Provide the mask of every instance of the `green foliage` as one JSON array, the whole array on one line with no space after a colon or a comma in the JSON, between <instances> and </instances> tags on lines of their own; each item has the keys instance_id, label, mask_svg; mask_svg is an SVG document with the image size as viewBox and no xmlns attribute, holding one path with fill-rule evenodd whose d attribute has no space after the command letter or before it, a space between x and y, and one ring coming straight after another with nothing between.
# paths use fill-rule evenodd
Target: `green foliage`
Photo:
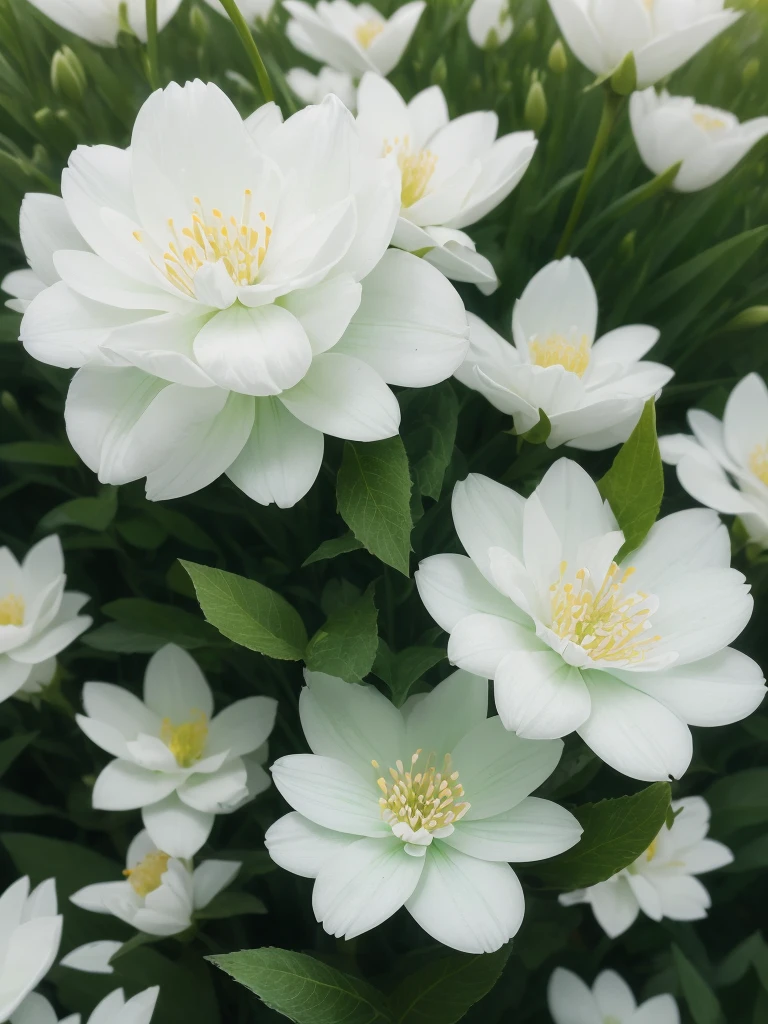
<instances>
[{"instance_id":1,"label":"green foliage","mask_svg":"<svg viewBox=\"0 0 768 1024\"><path fill-rule=\"evenodd\" d=\"M29 441L0 444L0 461L11 463L60 467L67 467L76 466L79 460L75 453L68 445Z\"/></svg>"},{"instance_id":2,"label":"green foliage","mask_svg":"<svg viewBox=\"0 0 768 1024\"><path fill-rule=\"evenodd\" d=\"M305 661L308 669L339 677L350 683L361 683L373 666L378 644L377 624L378 614L374 601L374 589L372 584L359 599L343 606L328 618L324 625L311 638L306 648Z\"/></svg>"},{"instance_id":3,"label":"green foliage","mask_svg":"<svg viewBox=\"0 0 768 1024\"><path fill-rule=\"evenodd\" d=\"M431 647L413 646L396 653L391 651L385 641L380 640L373 669L374 673L387 684L391 692L392 702L400 708L408 696L411 688L425 673L445 659L445 651Z\"/></svg>"},{"instance_id":4,"label":"green foliage","mask_svg":"<svg viewBox=\"0 0 768 1024\"><path fill-rule=\"evenodd\" d=\"M317 562L333 558L343 554L363 548L363 544L351 533L347 533L339 537L327 540L322 542L315 551L304 560L301 567L306 567Z\"/></svg>"},{"instance_id":5,"label":"green foliage","mask_svg":"<svg viewBox=\"0 0 768 1024\"><path fill-rule=\"evenodd\" d=\"M189 650L207 646L222 646L224 642L214 629L206 623L201 623L198 616L172 606L137 598L123 598L103 606L102 612L114 621L89 632L82 640L91 648L119 653L152 653L169 642Z\"/></svg>"},{"instance_id":6,"label":"green foliage","mask_svg":"<svg viewBox=\"0 0 768 1024\"><path fill-rule=\"evenodd\" d=\"M695 1024L724 1024L725 1020L721 1007L712 990L704 978L684 955L676 944L673 948L673 957L683 994Z\"/></svg>"},{"instance_id":7,"label":"green foliage","mask_svg":"<svg viewBox=\"0 0 768 1024\"><path fill-rule=\"evenodd\" d=\"M511 951L508 945L494 953L486 955L459 955L447 956L407 976L390 996L393 1024L453 1024L462 1019L467 1010L490 991L501 975Z\"/></svg>"},{"instance_id":8,"label":"green foliage","mask_svg":"<svg viewBox=\"0 0 768 1024\"><path fill-rule=\"evenodd\" d=\"M459 405L455 391L449 382L443 382L423 394L414 391L405 396L403 425L401 429L415 485L419 493L436 501L440 498L445 475L452 458L458 424Z\"/></svg>"}]
</instances>

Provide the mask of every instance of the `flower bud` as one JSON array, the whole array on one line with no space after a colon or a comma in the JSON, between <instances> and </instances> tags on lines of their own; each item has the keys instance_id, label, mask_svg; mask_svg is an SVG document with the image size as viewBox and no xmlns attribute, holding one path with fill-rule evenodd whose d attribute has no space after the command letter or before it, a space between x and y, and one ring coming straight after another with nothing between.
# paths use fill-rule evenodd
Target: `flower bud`
<instances>
[{"instance_id":1,"label":"flower bud","mask_svg":"<svg viewBox=\"0 0 768 1024\"><path fill-rule=\"evenodd\" d=\"M199 43L204 43L208 37L210 24L206 15L198 5L194 5L190 11L189 20L190 27L193 34Z\"/></svg>"},{"instance_id":2,"label":"flower bud","mask_svg":"<svg viewBox=\"0 0 768 1024\"><path fill-rule=\"evenodd\" d=\"M6 390L0 393L0 405L4 411L15 418L19 418L21 415L19 407L16 399L12 393Z\"/></svg>"},{"instance_id":3,"label":"flower bud","mask_svg":"<svg viewBox=\"0 0 768 1024\"><path fill-rule=\"evenodd\" d=\"M432 68L430 78L432 84L435 85L441 86L446 82L448 75L445 58L442 54L435 62Z\"/></svg>"},{"instance_id":4,"label":"flower bud","mask_svg":"<svg viewBox=\"0 0 768 1024\"><path fill-rule=\"evenodd\" d=\"M520 39L525 42L531 43L536 41L538 37L538 29L535 19L531 18L524 24L520 34Z\"/></svg>"},{"instance_id":5,"label":"flower bud","mask_svg":"<svg viewBox=\"0 0 768 1024\"><path fill-rule=\"evenodd\" d=\"M87 86L87 79L85 71L81 62L75 53L67 46L63 46L54 54L51 64L51 82L54 92L59 96L73 104L79 104L84 96Z\"/></svg>"},{"instance_id":6,"label":"flower bud","mask_svg":"<svg viewBox=\"0 0 768 1024\"><path fill-rule=\"evenodd\" d=\"M727 325L727 329L732 330L738 330L749 329L763 326L768 323L768 306L763 305L750 307L737 314Z\"/></svg>"},{"instance_id":7,"label":"flower bud","mask_svg":"<svg viewBox=\"0 0 768 1024\"><path fill-rule=\"evenodd\" d=\"M566 51L562 40L558 39L550 49L548 57L548 66L551 71L556 74L563 74L567 69L568 64Z\"/></svg>"},{"instance_id":8,"label":"flower bud","mask_svg":"<svg viewBox=\"0 0 768 1024\"><path fill-rule=\"evenodd\" d=\"M631 262L635 254L635 247L637 232L636 230L632 230L625 235L619 244L619 253L624 263Z\"/></svg>"},{"instance_id":9,"label":"flower bud","mask_svg":"<svg viewBox=\"0 0 768 1024\"><path fill-rule=\"evenodd\" d=\"M548 115L548 107L545 93L542 84L535 77L531 84L526 100L524 111L524 118L526 125L538 135L544 126Z\"/></svg>"}]
</instances>

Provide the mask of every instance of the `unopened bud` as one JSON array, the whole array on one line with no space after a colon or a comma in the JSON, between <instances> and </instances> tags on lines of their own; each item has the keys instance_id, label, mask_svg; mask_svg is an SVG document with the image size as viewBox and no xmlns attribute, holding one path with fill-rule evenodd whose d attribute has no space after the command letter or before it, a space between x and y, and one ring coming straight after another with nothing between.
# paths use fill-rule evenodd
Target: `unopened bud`
<instances>
[{"instance_id":1,"label":"unopened bud","mask_svg":"<svg viewBox=\"0 0 768 1024\"><path fill-rule=\"evenodd\" d=\"M538 29L535 19L530 18L524 24L520 33L520 39L525 42L532 43L536 41L538 37Z\"/></svg>"},{"instance_id":2,"label":"unopened bud","mask_svg":"<svg viewBox=\"0 0 768 1024\"><path fill-rule=\"evenodd\" d=\"M568 64L566 51L562 40L558 39L551 48L548 57L548 66L551 71L556 74L563 74L567 69Z\"/></svg>"},{"instance_id":3,"label":"unopened bud","mask_svg":"<svg viewBox=\"0 0 768 1024\"><path fill-rule=\"evenodd\" d=\"M748 308L736 315L727 325L727 329L732 330L741 330L750 329L763 326L768 323L768 306L763 305L761 306L757 305Z\"/></svg>"},{"instance_id":4,"label":"unopened bud","mask_svg":"<svg viewBox=\"0 0 768 1024\"><path fill-rule=\"evenodd\" d=\"M430 80L433 85L441 86L446 82L448 75L445 57L442 54L435 62L431 71Z\"/></svg>"},{"instance_id":5,"label":"unopened bud","mask_svg":"<svg viewBox=\"0 0 768 1024\"><path fill-rule=\"evenodd\" d=\"M526 125L538 135L546 123L548 112L548 107L545 93L542 85L535 77L531 84L526 100L524 111L524 118Z\"/></svg>"},{"instance_id":6,"label":"unopened bud","mask_svg":"<svg viewBox=\"0 0 768 1024\"><path fill-rule=\"evenodd\" d=\"M51 82L54 92L59 96L73 104L79 104L84 96L87 86L87 79L85 71L81 62L75 53L68 46L62 46L53 56L51 64Z\"/></svg>"},{"instance_id":7,"label":"unopened bud","mask_svg":"<svg viewBox=\"0 0 768 1024\"><path fill-rule=\"evenodd\" d=\"M191 31L201 45L205 42L209 34L210 24L206 15L199 6L194 5L190 11L189 20Z\"/></svg>"},{"instance_id":8,"label":"unopened bud","mask_svg":"<svg viewBox=\"0 0 768 1024\"><path fill-rule=\"evenodd\" d=\"M20 417L20 410L17 401L11 392L7 391L3 391L0 395L0 405L5 412L16 418Z\"/></svg>"},{"instance_id":9,"label":"unopened bud","mask_svg":"<svg viewBox=\"0 0 768 1024\"><path fill-rule=\"evenodd\" d=\"M742 71L742 81L745 86L750 84L756 77L759 73L760 69L760 60L756 57L752 57L745 65Z\"/></svg>"},{"instance_id":10,"label":"unopened bud","mask_svg":"<svg viewBox=\"0 0 768 1024\"><path fill-rule=\"evenodd\" d=\"M632 230L623 237L619 245L619 252L622 259L625 263L631 262L635 254L635 247L637 232L636 230Z\"/></svg>"}]
</instances>

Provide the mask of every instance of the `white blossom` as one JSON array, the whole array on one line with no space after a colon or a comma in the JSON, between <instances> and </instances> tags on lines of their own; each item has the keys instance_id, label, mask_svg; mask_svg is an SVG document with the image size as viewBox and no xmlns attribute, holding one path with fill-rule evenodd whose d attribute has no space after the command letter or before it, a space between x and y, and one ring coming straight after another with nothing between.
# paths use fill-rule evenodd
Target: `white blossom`
<instances>
[{"instance_id":1,"label":"white blossom","mask_svg":"<svg viewBox=\"0 0 768 1024\"><path fill-rule=\"evenodd\" d=\"M556 968L550 979L547 992L549 1009L554 1024L680 1024L680 1015L674 998L668 994L657 995L638 1006L631 990L624 980L614 971L606 970L598 975L591 990L577 975L563 968Z\"/></svg>"},{"instance_id":2,"label":"white blossom","mask_svg":"<svg viewBox=\"0 0 768 1024\"><path fill-rule=\"evenodd\" d=\"M126 1001L123 991L119 989L112 992L99 1003L88 1019L88 1024L149 1024L153 1013L160 989L156 986L146 989ZM47 999L38 993L34 993L28 997L11 1019L11 1024L81 1024L81 1015L76 1013L66 1017L59 1022L55 1010Z\"/></svg>"},{"instance_id":3,"label":"white blossom","mask_svg":"<svg viewBox=\"0 0 768 1024\"><path fill-rule=\"evenodd\" d=\"M492 48L502 45L510 38L513 30L513 20L510 8L510 0L474 0L467 14L467 27L470 37L475 45L481 49Z\"/></svg>"},{"instance_id":4,"label":"white blossom","mask_svg":"<svg viewBox=\"0 0 768 1024\"><path fill-rule=\"evenodd\" d=\"M62 917L58 914L55 879L49 879L30 892L29 877L22 877L15 882L0 895L0 1023L13 1019L16 1024L15 1012L51 968L57 956L62 932Z\"/></svg>"},{"instance_id":5,"label":"white blossom","mask_svg":"<svg viewBox=\"0 0 768 1024\"><path fill-rule=\"evenodd\" d=\"M324 66L316 75L302 67L291 68L286 73L286 81L293 92L306 104L320 103L327 95L336 95L350 111L354 112L356 108L356 89L352 76L348 73Z\"/></svg>"},{"instance_id":6,"label":"white blossom","mask_svg":"<svg viewBox=\"0 0 768 1024\"><path fill-rule=\"evenodd\" d=\"M142 42L147 41L146 0L78 0L28 0L38 9L61 27L97 45L106 46L116 46L120 24L119 19L120 6L124 8L129 26ZM173 16L180 5L181 0L157 0L157 16L159 28L163 28Z\"/></svg>"},{"instance_id":7,"label":"white blossom","mask_svg":"<svg viewBox=\"0 0 768 1024\"><path fill-rule=\"evenodd\" d=\"M275 0L237 0L238 7L241 13L248 22L253 24L258 21L266 22L274 6ZM225 17L229 17L220 1L221 0L206 0L206 3L214 10Z\"/></svg>"}]
</instances>

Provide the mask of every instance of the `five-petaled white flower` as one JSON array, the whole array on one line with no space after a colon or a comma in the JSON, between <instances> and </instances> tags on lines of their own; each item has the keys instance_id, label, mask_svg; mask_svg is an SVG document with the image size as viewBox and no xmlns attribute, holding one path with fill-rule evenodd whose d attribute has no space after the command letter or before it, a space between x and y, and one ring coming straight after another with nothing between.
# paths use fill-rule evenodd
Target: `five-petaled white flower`
<instances>
[{"instance_id":1,"label":"five-petaled white flower","mask_svg":"<svg viewBox=\"0 0 768 1024\"><path fill-rule=\"evenodd\" d=\"M680 1024L680 1015L674 998L668 994L656 995L638 1007L631 990L624 980L612 970L605 970L598 975L591 990L577 975L563 968L556 968L550 979L547 992L549 1009L554 1024Z\"/></svg>"},{"instance_id":2,"label":"five-petaled white flower","mask_svg":"<svg viewBox=\"0 0 768 1024\"><path fill-rule=\"evenodd\" d=\"M706 917L711 901L707 890L695 876L726 866L733 861L733 853L722 843L706 838L709 828L710 810L703 797L688 797L671 803L676 816L671 829L665 825L647 850L631 865L605 881L589 888L560 895L562 905L590 904L598 922L609 937L616 938L632 925L641 911L655 921L665 918L684 921L700 920Z\"/></svg>"},{"instance_id":3,"label":"five-petaled white flower","mask_svg":"<svg viewBox=\"0 0 768 1024\"><path fill-rule=\"evenodd\" d=\"M478 284L484 292L492 292L499 284L490 261L476 252L474 242L462 229L478 221L504 200L521 180L538 145L531 131L513 132L497 139L498 115L491 111L474 111L450 121L445 97L439 86L430 86L406 103L392 84L375 74L366 74L359 85L357 125L370 154L396 160L401 176L401 209L391 244L401 249L419 253L451 279Z\"/></svg>"},{"instance_id":4,"label":"five-petaled white flower","mask_svg":"<svg viewBox=\"0 0 768 1024\"><path fill-rule=\"evenodd\" d=\"M549 5L567 42L581 63L598 76L612 72L631 51L635 56L638 88L644 88L664 78L683 65L712 40L741 16L739 12L724 9L725 0L582 0L549 0Z\"/></svg>"},{"instance_id":5,"label":"five-petaled white flower","mask_svg":"<svg viewBox=\"0 0 768 1024\"><path fill-rule=\"evenodd\" d=\"M191 926L194 912L205 907L233 880L242 864L235 861L206 860L193 870L189 861L171 857L154 843L145 829L132 840L127 853L124 880L91 884L74 893L70 898L74 905L93 912L112 915L145 933L160 936L180 934Z\"/></svg>"},{"instance_id":6,"label":"five-petaled white flower","mask_svg":"<svg viewBox=\"0 0 768 1024\"><path fill-rule=\"evenodd\" d=\"M306 104L319 104L327 95L336 95L350 111L356 111L357 91L352 77L349 73L337 71L325 65L316 75L302 67L291 68L286 73L286 80L292 91Z\"/></svg>"},{"instance_id":7,"label":"five-petaled white flower","mask_svg":"<svg viewBox=\"0 0 768 1024\"><path fill-rule=\"evenodd\" d=\"M678 162L683 162L671 187L680 192L693 192L712 186L734 168L756 143L768 134L768 116L758 117L742 123L732 114L724 110L696 104L694 98L671 96L664 90L659 94L652 88L632 94L630 105L630 117L633 134L642 160L654 174L660 174Z\"/></svg>"},{"instance_id":8,"label":"five-petaled white flower","mask_svg":"<svg viewBox=\"0 0 768 1024\"><path fill-rule=\"evenodd\" d=\"M274 6L275 0L237 0L238 8L246 20L251 23L255 23L258 20L263 21L267 20ZM219 0L206 0L207 4L214 10L223 16L228 17L225 9Z\"/></svg>"},{"instance_id":9,"label":"five-petaled white flower","mask_svg":"<svg viewBox=\"0 0 768 1024\"><path fill-rule=\"evenodd\" d=\"M704 410L690 409L687 418L694 435L668 435L658 439L663 460L676 466L678 478L683 488L695 499L721 513L739 515L753 543L768 547L768 389L763 379L756 373L750 373L737 384L727 401L722 422Z\"/></svg>"},{"instance_id":10,"label":"five-petaled white flower","mask_svg":"<svg viewBox=\"0 0 768 1024\"><path fill-rule=\"evenodd\" d=\"M460 950L476 953L496 950L518 931L525 911L521 886L509 863L545 859L576 844L582 830L573 815L552 802L529 796L553 771L563 750L560 741L524 741L505 731L498 718L487 718L487 682L458 671L427 694L409 698L401 712L372 687L355 687L329 676L310 672L299 702L302 726L313 753L283 756L271 767L276 788L296 810L277 821L267 832L266 845L274 860L289 871L314 879L313 911L328 933L350 939L382 923L403 906L434 939Z\"/></svg>"},{"instance_id":11,"label":"five-petaled white flower","mask_svg":"<svg viewBox=\"0 0 768 1024\"><path fill-rule=\"evenodd\" d=\"M64 416L72 445L103 482L119 484L147 476L147 495L154 500L187 495L225 473L254 500L290 507L312 487L323 458L323 433L363 442L397 435L401 410L388 383L422 388L451 376L466 354L468 330L463 304L455 290L435 268L407 253L387 250L399 212L399 171L394 163L365 155L352 115L335 96L282 122L278 107L267 103L245 122L218 87L197 82L156 91L139 110L129 149L97 146L76 149L62 177L63 198L26 196L21 233L31 265L41 280L62 277L31 300L20 331L28 352L46 363L81 368L71 383Z\"/></svg>"},{"instance_id":12,"label":"five-petaled white flower","mask_svg":"<svg viewBox=\"0 0 768 1024\"><path fill-rule=\"evenodd\" d=\"M29 878L23 877L14 882L0 897L0 1022L7 1022L53 965L58 952L62 929L62 919L57 910L55 879L48 879L31 892Z\"/></svg>"},{"instance_id":13,"label":"five-petaled white flower","mask_svg":"<svg viewBox=\"0 0 768 1024\"><path fill-rule=\"evenodd\" d=\"M32 547L20 565L7 547L0 548L0 702L21 691L35 693L50 682L55 671L55 657L91 625L92 618L77 613L90 598L86 594L65 590L66 578L62 548L58 536L52 534Z\"/></svg>"},{"instance_id":14,"label":"five-petaled white flower","mask_svg":"<svg viewBox=\"0 0 768 1024\"><path fill-rule=\"evenodd\" d=\"M467 14L467 27L470 37L476 46L483 49L490 49L500 46L510 38L513 30L513 20L510 8L510 0L474 0Z\"/></svg>"},{"instance_id":15,"label":"five-petaled white flower","mask_svg":"<svg viewBox=\"0 0 768 1024\"><path fill-rule=\"evenodd\" d=\"M236 701L213 718L213 699L208 683L191 655L170 643L154 654L146 667L143 702L124 688L100 682L86 682L82 693L86 715L77 715L78 724L90 739L115 757L99 774L93 790L93 807L104 810L142 809L143 824L158 847L173 857L192 857L209 837L216 814L233 812L268 787L269 777L261 766L267 755L265 743L274 726L277 704L271 697L255 696Z\"/></svg>"},{"instance_id":16,"label":"five-petaled white flower","mask_svg":"<svg viewBox=\"0 0 768 1024\"><path fill-rule=\"evenodd\" d=\"M320 0L315 7L300 0L285 0L283 6L292 17L286 27L287 36L297 49L308 56L337 70L359 76L368 71L387 76L399 62L415 30L426 4L423 0L414 0L398 8L388 20L374 7L367 3L356 5L344 0Z\"/></svg>"},{"instance_id":17,"label":"five-petaled white flower","mask_svg":"<svg viewBox=\"0 0 768 1024\"><path fill-rule=\"evenodd\" d=\"M122 989L115 990L103 999L96 1007L88 1019L88 1024L149 1024L160 991L159 986L146 989L126 1001ZM32 993L25 1001L11 1019L11 1024L57 1024L57 1016L55 1010L47 999L38 993ZM61 1020L58 1024L81 1024L81 1014L75 1013Z\"/></svg>"},{"instance_id":18,"label":"five-petaled white flower","mask_svg":"<svg viewBox=\"0 0 768 1024\"><path fill-rule=\"evenodd\" d=\"M538 423L541 409L548 415L552 429L546 444L551 448L564 444L597 451L625 441L640 417L645 401L656 394L674 375L667 366L642 359L659 338L659 331L647 325L629 325L615 329L595 341L598 316L597 295L590 276L581 261L569 257L548 264L533 277L514 306L512 325L514 344L510 344L474 314L470 314L470 348L464 363L454 375L469 387L480 392L499 410L514 417L515 431L523 434Z\"/></svg>"},{"instance_id":19,"label":"five-petaled white flower","mask_svg":"<svg viewBox=\"0 0 768 1024\"><path fill-rule=\"evenodd\" d=\"M97 45L116 47L120 25L120 7L124 9L128 24L133 31L144 43L147 39L146 0L72 0L29 0L34 6L61 27ZM158 26L162 29L173 16L180 5L181 0L158 0L157 7Z\"/></svg>"},{"instance_id":20,"label":"five-petaled white flower","mask_svg":"<svg viewBox=\"0 0 768 1024\"><path fill-rule=\"evenodd\" d=\"M449 633L448 657L457 666L495 680L495 707L506 727L529 739L559 737L575 731L607 763L627 776L650 781L681 777L693 754L689 725L723 725L743 719L758 707L765 693L762 671L754 661L728 646L749 621L753 603L743 575L730 567L729 533L710 510L685 510L659 519L640 546L624 559L619 554L625 538L591 478L574 462L560 458L528 499L484 476L472 474L454 487L453 516L457 534L469 556L439 553L422 561L415 577L421 598L436 622Z\"/></svg>"}]
</instances>

